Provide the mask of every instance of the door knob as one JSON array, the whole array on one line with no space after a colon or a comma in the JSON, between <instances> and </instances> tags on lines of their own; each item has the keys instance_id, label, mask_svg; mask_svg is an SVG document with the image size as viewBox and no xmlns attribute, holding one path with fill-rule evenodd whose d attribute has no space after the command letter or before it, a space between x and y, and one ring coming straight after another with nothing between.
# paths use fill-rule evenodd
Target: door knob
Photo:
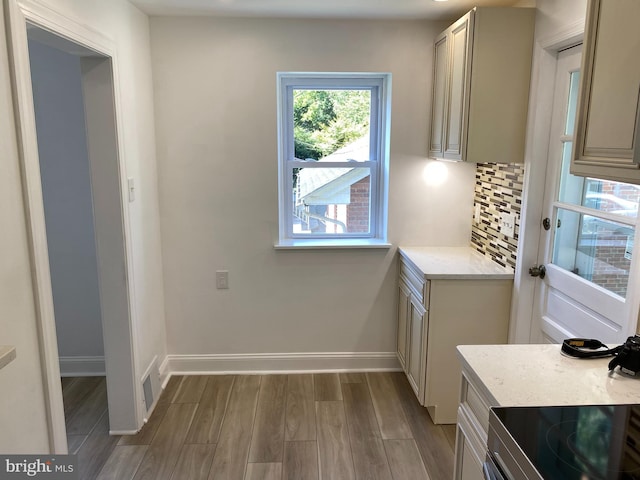
<instances>
[{"instance_id":1,"label":"door knob","mask_svg":"<svg viewBox=\"0 0 640 480\"><path fill-rule=\"evenodd\" d=\"M529 274L534 277L539 277L544 280L546 273L546 269L544 265L538 265L540 266L535 266L530 268L529 270Z\"/></svg>"}]
</instances>

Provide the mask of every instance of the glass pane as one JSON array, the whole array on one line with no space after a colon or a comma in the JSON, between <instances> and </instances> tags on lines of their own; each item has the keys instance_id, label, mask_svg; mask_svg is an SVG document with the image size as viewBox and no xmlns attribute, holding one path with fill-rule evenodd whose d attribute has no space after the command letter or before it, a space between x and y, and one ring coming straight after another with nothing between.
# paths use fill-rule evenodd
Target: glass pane
<instances>
[{"instance_id":1,"label":"glass pane","mask_svg":"<svg viewBox=\"0 0 640 480\"><path fill-rule=\"evenodd\" d=\"M585 215L559 208L554 243L552 263L589 281L623 297L626 295L630 265L633 252L633 241L635 229L630 226L605 220L595 216Z\"/></svg>"},{"instance_id":2,"label":"glass pane","mask_svg":"<svg viewBox=\"0 0 640 480\"><path fill-rule=\"evenodd\" d=\"M322 90L304 89L294 89L293 94L294 157L299 160L352 161L370 161L369 140L371 109L371 90L340 90L326 89Z\"/></svg>"},{"instance_id":3,"label":"glass pane","mask_svg":"<svg viewBox=\"0 0 640 480\"><path fill-rule=\"evenodd\" d=\"M371 185L370 168L364 167L351 168L345 167L338 168L303 168L295 169L293 183L293 234L339 234L370 233L370 193Z\"/></svg>"},{"instance_id":4,"label":"glass pane","mask_svg":"<svg viewBox=\"0 0 640 480\"><path fill-rule=\"evenodd\" d=\"M559 194L559 201L566 203L584 206L598 211L612 213L632 218L637 218L640 199L640 186L611 181L580 177L571 175L569 171L572 149L572 142L565 142L563 146L563 158Z\"/></svg>"}]
</instances>

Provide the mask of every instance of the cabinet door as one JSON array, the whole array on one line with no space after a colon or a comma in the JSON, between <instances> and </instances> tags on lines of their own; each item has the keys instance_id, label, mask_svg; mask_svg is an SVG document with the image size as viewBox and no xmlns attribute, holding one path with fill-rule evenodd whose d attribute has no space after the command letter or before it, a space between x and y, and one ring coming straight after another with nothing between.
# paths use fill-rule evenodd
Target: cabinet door
<instances>
[{"instance_id":1,"label":"cabinet door","mask_svg":"<svg viewBox=\"0 0 640 480\"><path fill-rule=\"evenodd\" d=\"M640 150L637 146L640 115L639 107L640 91L640 64L637 60L640 49L640 30L636 27L640 16L640 2L636 0L620 0L612 1L590 0L589 5L583 54L580 100L577 115L576 137L571 172L578 175L628 182L640 183Z\"/></svg>"},{"instance_id":2,"label":"cabinet door","mask_svg":"<svg viewBox=\"0 0 640 480\"><path fill-rule=\"evenodd\" d=\"M434 56L434 72L432 96L431 124L430 141L430 156L436 158L443 158L444 150L444 139L445 109L447 90L448 64L449 62L449 36L447 30L440 35L435 41Z\"/></svg>"},{"instance_id":3,"label":"cabinet door","mask_svg":"<svg viewBox=\"0 0 640 480\"><path fill-rule=\"evenodd\" d=\"M458 416L458 421L456 433L456 443L454 465L454 480L484 480L483 468L484 454L486 450L486 445L480 443L478 438L473 433L469 418L462 410Z\"/></svg>"},{"instance_id":4,"label":"cabinet door","mask_svg":"<svg viewBox=\"0 0 640 480\"><path fill-rule=\"evenodd\" d=\"M445 117L445 134L444 157L451 160L464 160L468 119L471 59L473 10L455 23L447 30L450 44L450 58L448 94Z\"/></svg>"},{"instance_id":5,"label":"cabinet door","mask_svg":"<svg viewBox=\"0 0 640 480\"><path fill-rule=\"evenodd\" d=\"M407 357L407 366L406 371L409 382L422 406L424 402L425 369L426 361L427 329L427 317L425 308L411 295L409 305L410 309L408 317L409 321L409 333Z\"/></svg>"},{"instance_id":6,"label":"cabinet door","mask_svg":"<svg viewBox=\"0 0 640 480\"><path fill-rule=\"evenodd\" d=\"M407 340L408 336L407 328L409 323L408 320L410 300L410 290L401 278L399 287L398 306L397 343L397 357L404 371L407 372L406 361Z\"/></svg>"}]
</instances>

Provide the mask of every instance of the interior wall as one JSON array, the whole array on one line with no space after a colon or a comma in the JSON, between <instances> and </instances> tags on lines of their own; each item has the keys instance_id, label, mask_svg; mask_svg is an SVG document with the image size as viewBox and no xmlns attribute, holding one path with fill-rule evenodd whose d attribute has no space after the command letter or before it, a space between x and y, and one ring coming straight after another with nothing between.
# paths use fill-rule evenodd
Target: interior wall
<instances>
[{"instance_id":1,"label":"interior wall","mask_svg":"<svg viewBox=\"0 0 640 480\"><path fill-rule=\"evenodd\" d=\"M16 359L0 371L0 433L0 451L4 454L24 454L49 452L49 446L36 323L34 296L31 280L30 257L27 240L27 230L22 192L10 78L5 25L5 11L0 7L0 113L0 150L2 154L0 161L0 244L0 305L0 321L1 343L16 346Z\"/></svg>"},{"instance_id":2,"label":"interior wall","mask_svg":"<svg viewBox=\"0 0 640 480\"><path fill-rule=\"evenodd\" d=\"M80 58L34 41L29 41L30 61L43 195L59 355L63 357L104 357L103 337L102 332L90 173L86 139L84 105L81 80Z\"/></svg>"},{"instance_id":3,"label":"interior wall","mask_svg":"<svg viewBox=\"0 0 640 480\"><path fill-rule=\"evenodd\" d=\"M448 164L449 178L440 186L427 186L422 177L426 161L431 90L433 38L446 26L423 21L353 21L276 19L151 17L151 34L156 116L168 346L170 354L223 354L313 352L395 352L396 278L395 250L348 250L274 251L278 230L276 91L276 71L376 71L392 73L392 101L389 220L389 240L395 245L469 245L475 166L471 164ZM229 290L215 290L215 270L229 270Z\"/></svg>"}]
</instances>

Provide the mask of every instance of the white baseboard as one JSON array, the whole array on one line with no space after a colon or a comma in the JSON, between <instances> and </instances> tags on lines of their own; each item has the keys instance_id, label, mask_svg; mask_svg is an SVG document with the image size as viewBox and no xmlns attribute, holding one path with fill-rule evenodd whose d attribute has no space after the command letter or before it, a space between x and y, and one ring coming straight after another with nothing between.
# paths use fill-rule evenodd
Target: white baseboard
<instances>
[{"instance_id":1,"label":"white baseboard","mask_svg":"<svg viewBox=\"0 0 640 480\"><path fill-rule=\"evenodd\" d=\"M134 435L138 433L140 431L132 430L110 430L109 433L112 436L117 436Z\"/></svg>"},{"instance_id":2,"label":"white baseboard","mask_svg":"<svg viewBox=\"0 0 640 480\"><path fill-rule=\"evenodd\" d=\"M167 354L164 358L159 367L160 380L161 388L164 389L171 375L171 371L169 369L169 357Z\"/></svg>"},{"instance_id":3,"label":"white baseboard","mask_svg":"<svg viewBox=\"0 0 640 480\"><path fill-rule=\"evenodd\" d=\"M165 371L169 374L166 379L172 374L251 374L286 373L309 373L359 371L400 371L401 369L395 352L327 352L312 353L249 354L218 355L214 354L204 355L168 355L166 361L166 369L161 368L161 372Z\"/></svg>"},{"instance_id":4,"label":"white baseboard","mask_svg":"<svg viewBox=\"0 0 640 480\"><path fill-rule=\"evenodd\" d=\"M105 361L104 356L59 356L60 374L62 377L85 376L106 376Z\"/></svg>"}]
</instances>

